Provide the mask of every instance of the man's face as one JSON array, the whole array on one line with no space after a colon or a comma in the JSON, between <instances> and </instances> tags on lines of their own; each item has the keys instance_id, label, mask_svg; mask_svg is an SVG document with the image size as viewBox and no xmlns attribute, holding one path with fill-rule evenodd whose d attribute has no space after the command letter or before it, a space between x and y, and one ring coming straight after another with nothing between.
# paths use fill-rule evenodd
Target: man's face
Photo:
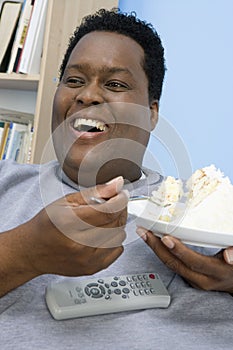
<instances>
[{"instance_id":1,"label":"man's face","mask_svg":"<svg viewBox=\"0 0 233 350\"><path fill-rule=\"evenodd\" d=\"M88 186L105 182L120 174L130 181L136 180L140 175L140 169L145 149L149 139L150 130L154 128L157 120L157 104L155 100L149 103L148 88L148 80L142 67L144 56L144 52L140 45L130 38L126 36L110 32L96 32L85 35L77 44L72 52L54 98L52 126L54 146L58 159L61 163L64 171L72 180L84 186Z\"/></svg>"}]
</instances>

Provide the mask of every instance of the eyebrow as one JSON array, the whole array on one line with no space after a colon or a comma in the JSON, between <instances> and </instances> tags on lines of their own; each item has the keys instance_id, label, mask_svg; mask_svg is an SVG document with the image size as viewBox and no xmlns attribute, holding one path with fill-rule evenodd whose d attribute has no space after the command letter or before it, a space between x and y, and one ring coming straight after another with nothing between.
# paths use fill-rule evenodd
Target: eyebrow
<instances>
[{"instance_id":1,"label":"eyebrow","mask_svg":"<svg viewBox=\"0 0 233 350\"><path fill-rule=\"evenodd\" d=\"M111 74L118 73L126 73L132 76L132 74L129 69L121 67L110 67L104 66L99 70L103 73L107 73ZM81 71L79 72L83 72L88 69L91 69L91 67L89 64L85 63L86 64L75 64L69 65L68 64L67 69L75 69Z\"/></svg>"}]
</instances>

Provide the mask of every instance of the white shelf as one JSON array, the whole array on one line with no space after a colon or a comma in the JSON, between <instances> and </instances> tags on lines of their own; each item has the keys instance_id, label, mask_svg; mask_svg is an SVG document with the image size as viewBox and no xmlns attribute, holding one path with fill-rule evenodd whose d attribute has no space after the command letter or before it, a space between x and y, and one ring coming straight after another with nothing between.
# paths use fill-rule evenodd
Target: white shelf
<instances>
[{"instance_id":1,"label":"white shelf","mask_svg":"<svg viewBox=\"0 0 233 350\"><path fill-rule=\"evenodd\" d=\"M10 74L4 73L0 73L0 89L5 89L22 90L37 91L40 77L39 75L26 75L14 73Z\"/></svg>"}]
</instances>

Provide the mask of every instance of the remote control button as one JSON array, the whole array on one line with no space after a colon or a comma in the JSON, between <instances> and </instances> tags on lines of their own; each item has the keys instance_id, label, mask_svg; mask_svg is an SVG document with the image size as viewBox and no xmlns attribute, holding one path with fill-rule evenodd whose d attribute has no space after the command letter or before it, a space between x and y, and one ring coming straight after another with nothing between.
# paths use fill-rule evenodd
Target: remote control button
<instances>
[{"instance_id":1,"label":"remote control button","mask_svg":"<svg viewBox=\"0 0 233 350\"><path fill-rule=\"evenodd\" d=\"M75 298L74 301L75 304L81 304L81 300L77 298Z\"/></svg>"},{"instance_id":2,"label":"remote control button","mask_svg":"<svg viewBox=\"0 0 233 350\"><path fill-rule=\"evenodd\" d=\"M143 275L144 280L148 280L148 276L147 275Z\"/></svg>"},{"instance_id":3,"label":"remote control button","mask_svg":"<svg viewBox=\"0 0 233 350\"><path fill-rule=\"evenodd\" d=\"M143 276L141 275L136 276L138 277L138 280L142 281L143 280Z\"/></svg>"},{"instance_id":4,"label":"remote control button","mask_svg":"<svg viewBox=\"0 0 233 350\"><path fill-rule=\"evenodd\" d=\"M121 294L121 290L119 289L115 289L114 292L115 294L120 295Z\"/></svg>"},{"instance_id":5,"label":"remote control button","mask_svg":"<svg viewBox=\"0 0 233 350\"><path fill-rule=\"evenodd\" d=\"M137 276L133 275L135 276L132 276L132 280L134 281L138 281Z\"/></svg>"},{"instance_id":6,"label":"remote control button","mask_svg":"<svg viewBox=\"0 0 233 350\"><path fill-rule=\"evenodd\" d=\"M83 298L84 296L83 292L81 291L78 293L77 294L79 298Z\"/></svg>"},{"instance_id":7,"label":"remote control button","mask_svg":"<svg viewBox=\"0 0 233 350\"><path fill-rule=\"evenodd\" d=\"M131 292L130 291L128 288L124 288L122 289L123 293L127 294Z\"/></svg>"},{"instance_id":8,"label":"remote control button","mask_svg":"<svg viewBox=\"0 0 233 350\"><path fill-rule=\"evenodd\" d=\"M135 284L137 288L141 288L141 284L138 282L136 283Z\"/></svg>"},{"instance_id":9,"label":"remote control button","mask_svg":"<svg viewBox=\"0 0 233 350\"><path fill-rule=\"evenodd\" d=\"M141 282L141 286L144 288L146 288L146 283L145 282Z\"/></svg>"},{"instance_id":10,"label":"remote control button","mask_svg":"<svg viewBox=\"0 0 233 350\"><path fill-rule=\"evenodd\" d=\"M122 297L124 299L128 298L128 295L123 294Z\"/></svg>"},{"instance_id":11,"label":"remote control button","mask_svg":"<svg viewBox=\"0 0 233 350\"><path fill-rule=\"evenodd\" d=\"M150 295L150 291L147 289L143 290L145 291L145 294Z\"/></svg>"},{"instance_id":12,"label":"remote control button","mask_svg":"<svg viewBox=\"0 0 233 350\"><path fill-rule=\"evenodd\" d=\"M87 283L87 287L91 288L92 287L98 287L98 283L89 283L88 285Z\"/></svg>"},{"instance_id":13,"label":"remote control button","mask_svg":"<svg viewBox=\"0 0 233 350\"><path fill-rule=\"evenodd\" d=\"M144 292L141 288L139 291L140 295L144 295Z\"/></svg>"},{"instance_id":14,"label":"remote control button","mask_svg":"<svg viewBox=\"0 0 233 350\"><path fill-rule=\"evenodd\" d=\"M126 284L126 282L124 280L120 280L119 283L120 286L125 286Z\"/></svg>"},{"instance_id":15,"label":"remote control button","mask_svg":"<svg viewBox=\"0 0 233 350\"><path fill-rule=\"evenodd\" d=\"M92 295L96 295L100 294L100 292L98 288L92 288L90 291Z\"/></svg>"},{"instance_id":16,"label":"remote control button","mask_svg":"<svg viewBox=\"0 0 233 350\"><path fill-rule=\"evenodd\" d=\"M90 296L91 294L89 288L86 286L84 290L87 295Z\"/></svg>"},{"instance_id":17,"label":"remote control button","mask_svg":"<svg viewBox=\"0 0 233 350\"><path fill-rule=\"evenodd\" d=\"M149 278L151 279L155 279L155 275L151 273L150 275L149 273Z\"/></svg>"},{"instance_id":18,"label":"remote control button","mask_svg":"<svg viewBox=\"0 0 233 350\"><path fill-rule=\"evenodd\" d=\"M120 279L116 276L112 279L117 280L118 280Z\"/></svg>"},{"instance_id":19,"label":"remote control button","mask_svg":"<svg viewBox=\"0 0 233 350\"><path fill-rule=\"evenodd\" d=\"M99 288L103 295L104 293L105 295L105 288L101 285L100 284Z\"/></svg>"},{"instance_id":20,"label":"remote control button","mask_svg":"<svg viewBox=\"0 0 233 350\"><path fill-rule=\"evenodd\" d=\"M133 291L134 295L137 296L139 295L138 291L134 290Z\"/></svg>"},{"instance_id":21,"label":"remote control button","mask_svg":"<svg viewBox=\"0 0 233 350\"><path fill-rule=\"evenodd\" d=\"M102 284L104 283L104 280L103 279L99 279L98 282Z\"/></svg>"},{"instance_id":22,"label":"remote control button","mask_svg":"<svg viewBox=\"0 0 233 350\"><path fill-rule=\"evenodd\" d=\"M110 295L106 295L105 298L107 300L111 299L110 298Z\"/></svg>"},{"instance_id":23,"label":"remote control button","mask_svg":"<svg viewBox=\"0 0 233 350\"><path fill-rule=\"evenodd\" d=\"M103 297L103 295L98 288L93 287L90 291L91 293L91 297L94 298L99 298Z\"/></svg>"},{"instance_id":24,"label":"remote control button","mask_svg":"<svg viewBox=\"0 0 233 350\"><path fill-rule=\"evenodd\" d=\"M112 282L111 283L112 288L113 287L117 287L118 285L118 283L114 281Z\"/></svg>"},{"instance_id":25,"label":"remote control button","mask_svg":"<svg viewBox=\"0 0 233 350\"><path fill-rule=\"evenodd\" d=\"M105 283L105 286L107 289L111 287L110 286L108 283Z\"/></svg>"},{"instance_id":26,"label":"remote control button","mask_svg":"<svg viewBox=\"0 0 233 350\"><path fill-rule=\"evenodd\" d=\"M133 289L135 289L135 284L134 283L130 283L130 287Z\"/></svg>"},{"instance_id":27,"label":"remote control button","mask_svg":"<svg viewBox=\"0 0 233 350\"><path fill-rule=\"evenodd\" d=\"M126 278L128 282L131 282L132 280L133 279L129 276L126 277Z\"/></svg>"},{"instance_id":28,"label":"remote control button","mask_svg":"<svg viewBox=\"0 0 233 350\"><path fill-rule=\"evenodd\" d=\"M151 287L151 283L148 281L147 280L146 285L149 287Z\"/></svg>"},{"instance_id":29,"label":"remote control button","mask_svg":"<svg viewBox=\"0 0 233 350\"><path fill-rule=\"evenodd\" d=\"M92 298L97 299L103 297L103 295L101 294L97 294L99 295L92 295Z\"/></svg>"}]
</instances>

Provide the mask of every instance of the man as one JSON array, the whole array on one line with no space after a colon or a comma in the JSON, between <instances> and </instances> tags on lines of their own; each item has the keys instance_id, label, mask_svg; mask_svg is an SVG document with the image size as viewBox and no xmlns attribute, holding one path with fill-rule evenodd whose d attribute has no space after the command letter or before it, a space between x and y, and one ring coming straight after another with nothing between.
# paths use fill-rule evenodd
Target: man
<instances>
[{"instance_id":1,"label":"man","mask_svg":"<svg viewBox=\"0 0 233 350\"><path fill-rule=\"evenodd\" d=\"M52 123L53 139L58 161L40 166L34 165L19 165L7 161L1 163L1 231L0 239L1 303L1 349L100 349L104 347L142 349L195 349L197 339L200 348L207 349L231 348L233 339L231 322L233 318L231 313L232 297L229 293L205 292L189 287L193 285L201 289L233 292L233 270L222 258L203 255L185 246L175 238L165 237L161 240L142 228L138 228L138 233L143 239L137 239L133 220L126 225L127 188L131 193L149 193L161 180L161 175L142 168L142 160L149 138L149 134L156 124L165 68L162 45L156 32L148 25L132 16L102 10L84 21L72 37L61 67L61 78L54 98ZM87 275L107 276L150 271L158 272L172 296L172 303L168 309L155 309L70 320L60 323L53 320L46 308L43 291L50 281L61 279L54 275L81 276ZM96 204L95 199L105 198L105 203ZM187 282L177 275L173 271L184 277ZM123 191L123 177L126 184Z\"/></svg>"}]
</instances>

